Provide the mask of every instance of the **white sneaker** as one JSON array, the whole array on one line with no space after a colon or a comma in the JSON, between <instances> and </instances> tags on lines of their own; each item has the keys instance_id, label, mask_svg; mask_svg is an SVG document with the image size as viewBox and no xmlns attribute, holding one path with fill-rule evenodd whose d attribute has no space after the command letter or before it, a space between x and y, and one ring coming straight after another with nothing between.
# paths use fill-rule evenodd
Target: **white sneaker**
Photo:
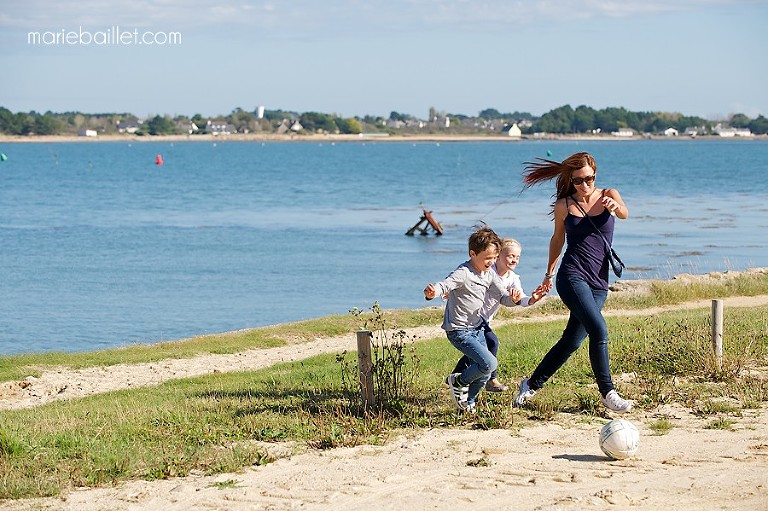
<instances>
[{"instance_id":1,"label":"white sneaker","mask_svg":"<svg viewBox=\"0 0 768 511\"><path fill-rule=\"evenodd\" d=\"M457 407L462 410L467 409L468 394L469 386L463 386L458 382L460 373L448 374L447 381L451 391L451 395Z\"/></svg>"},{"instance_id":2,"label":"white sneaker","mask_svg":"<svg viewBox=\"0 0 768 511\"><path fill-rule=\"evenodd\" d=\"M524 405L527 401L534 397L536 390L529 388L529 380L526 378L520 382L520 387L519 392L513 403L513 407L520 407Z\"/></svg>"},{"instance_id":3,"label":"white sneaker","mask_svg":"<svg viewBox=\"0 0 768 511\"><path fill-rule=\"evenodd\" d=\"M605 407L613 411L621 413L625 413L629 411L632 407L632 402L624 399L614 390L612 390L604 397L600 399L605 406Z\"/></svg>"}]
</instances>

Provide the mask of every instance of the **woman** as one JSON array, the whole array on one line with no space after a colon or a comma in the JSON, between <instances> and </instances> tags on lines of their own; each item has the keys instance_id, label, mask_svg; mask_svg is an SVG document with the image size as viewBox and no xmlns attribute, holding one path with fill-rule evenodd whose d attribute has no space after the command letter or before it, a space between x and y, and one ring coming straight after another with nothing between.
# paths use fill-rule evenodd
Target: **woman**
<instances>
[{"instance_id":1,"label":"woman","mask_svg":"<svg viewBox=\"0 0 768 511\"><path fill-rule=\"evenodd\" d=\"M556 279L556 286L559 296L570 312L568 323L560 339L549 351L529 378L523 379L513 406L520 406L530 399L579 347L586 336L589 336L589 356L592 369L605 407L617 412L628 412L633 404L622 398L614 388L609 367L607 326L601 312L608 293L608 250L603 239L597 231L596 226L608 241L612 242L615 218L627 219L628 210L617 190L595 188L597 167L593 157L589 153L581 152L572 155L561 163L539 158L537 162L525 162L524 179L526 187L556 178L556 198L553 205L554 231L550 242L547 270L541 288L551 291L556 268L563 246L567 245ZM590 216L592 222L585 218L582 209Z\"/></svg>"}]
</instances>

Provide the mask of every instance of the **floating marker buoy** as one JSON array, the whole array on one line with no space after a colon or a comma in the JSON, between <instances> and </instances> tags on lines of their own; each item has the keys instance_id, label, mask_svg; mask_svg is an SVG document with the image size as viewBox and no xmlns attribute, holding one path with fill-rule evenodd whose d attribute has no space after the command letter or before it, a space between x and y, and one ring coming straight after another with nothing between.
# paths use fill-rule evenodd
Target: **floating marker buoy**
<instances>
[{"instance_id":1,"label":"floating marker buoy","mask_svg":"<svg viewBox=\"0 0 768 511\"><path fill-rule=\"evenodd\" d=\"M550 150L547 151L547 156L550 157L553 155L552 151Z\"/></svg>"},{"instance_id":2,"label":"floating marker buoy","mask_svg":"<svg viewBox=\"0 0 768 511\"><path fill-rule=\"evenodd\" d=\"M159 153L156 157L155 162L156 165L163 165L163 159L161 155Z\"/></svg>"},{"instance_id":3,"label":"floating marker buoy","mask_svg":"<svg viewBox=\"0 0 768 511\"><path fill-rule=\"evenodd\" d=\"M7 156L3 153L0 153L0 161L5 161L7 160Z\"/></svg>"}]
</instances>

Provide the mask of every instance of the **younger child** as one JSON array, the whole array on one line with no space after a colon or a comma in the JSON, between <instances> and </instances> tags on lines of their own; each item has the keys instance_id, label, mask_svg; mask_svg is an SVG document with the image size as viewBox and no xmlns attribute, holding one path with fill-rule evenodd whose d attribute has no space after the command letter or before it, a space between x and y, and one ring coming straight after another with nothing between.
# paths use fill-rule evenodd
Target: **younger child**
<instances>
[{"instance_id":1,"label":"younger child","mask_svg":"<svg viewBox=\"0 0 768 511\"><path fill-rule=\"evenodd\" d=\"M522 250L521 244L517 240L510 238L504 238L501 243L501 250L500 255L492 268L499 276L506 289L510 292L514 289L519 290L520 298L516 304L523 306L529 306L539 301L547 293L542 286L536 288L530 297L526 295L522 287L520 277L513 271L519 262ZM489 326L491 321L501 306L500 302L491 295L487 294L480 314L483 319L483 327L486 344L492 355L497 356L499 344L498 338ZM498 381L496 369L494 370L485 386L486 390L493 392L502 392L508 390L508 386ZM458 362L453 373L461 373L471 362L465 354Z\"/></svg>"},{"instance_id":2,"label":"younger child","mask_svg":"<svg viewBox=\"0 0 768 511\"><path fill-rule=\"evenodd\" d=\"M502 241L493 230L483 226L471 235L468 242L469 260L462 264L441 282L428 284L424 290L425 297L430 300L437 296L448 295L442 327L452 345L469 358L470 363L462 372L449 375L448 380L454 402L459 409L474 412L477 396L484 386L497 366L496 357L488 350L483 332L483 318L480 313L487 294L506 306L512 306L520 299L521 293L516 289L510 294L496 273L491 269L497 258Z\"/></svg>"}]
</instances>

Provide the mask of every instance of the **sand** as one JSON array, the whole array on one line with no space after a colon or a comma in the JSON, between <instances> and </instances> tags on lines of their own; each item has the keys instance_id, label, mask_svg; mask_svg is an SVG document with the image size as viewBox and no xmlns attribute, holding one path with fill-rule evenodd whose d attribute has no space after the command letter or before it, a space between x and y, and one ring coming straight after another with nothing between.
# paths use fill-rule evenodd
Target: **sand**
<instances>
[{"instance_id":1,"label":"sand","mask_svg":"<svg viewBox=\"0 0 768 511\"><path fill-rule=\"evenodd\" d=\"M670 409L628 414L641 431L641 445L635 459L611 462L600 450L596 441L601 423L550 422L516 431L500 430L479 431L467 429L431 430L399 437L382 447L364 446L292 454L266 466L249 468L240 473L188 477L153 482L135 481L114 488L78 489L58 498L33 499L0 503L0 508L8 510L70 510L74 511L119 510L324 510L514 510L732 510L755 511L768 509L768 418L765 413L749 413L740 418L733 431L703 429L704 419L695 419L680 410ZM644 423L659 416L665 416L675 427L666 435L654 436Z\"/></svg>"},{"instance_id":2,"label":"sand","mask_svg":"<svg viewBox=\"0 0 768 511\"><path fill-rule=\"evenodd\" d=\"M152 482L134 481L107 488L77 488L57 497L0 502L0 509L11 511L50 510L84 511L129 510L358 510L419 510L423 509L526 510L768 510L768 408L743 411L731 430L706 429L712 417L698 417L679 406L666 406L651 410L634 410L625 416L641 430L641 446L635 458L622 461L611 460L598 449L598 433L605 420L562 414L551 420L517 430L476 430L468 419L466 429L437 429L409 432L394 436L385 446L361 446L320 451L293 444L274 444L266 446L278 461L261 467L249 467L238 473L209 476L198 475ZM172 379L222 371L254 369L285 361L296 360L322 353L354 349L354 335L300 345L226 355L203 355L191 359L87 369L46 371L40 377L0 384L0 409L22 408L124 388L153 385ZM725 299L725 307L754 306L768 303L768 296ZM666 435L655 435L648 425L662 417L674 426ZM408 333L422 339L443 335L437 326L414 329ZM670 308L662 307L640 311L616 311L610 314L653 314ZM707 307L709 300L680 305L674 308ZM537 321L520 318L506 321Z\"/></svg>"}]
</instances>

